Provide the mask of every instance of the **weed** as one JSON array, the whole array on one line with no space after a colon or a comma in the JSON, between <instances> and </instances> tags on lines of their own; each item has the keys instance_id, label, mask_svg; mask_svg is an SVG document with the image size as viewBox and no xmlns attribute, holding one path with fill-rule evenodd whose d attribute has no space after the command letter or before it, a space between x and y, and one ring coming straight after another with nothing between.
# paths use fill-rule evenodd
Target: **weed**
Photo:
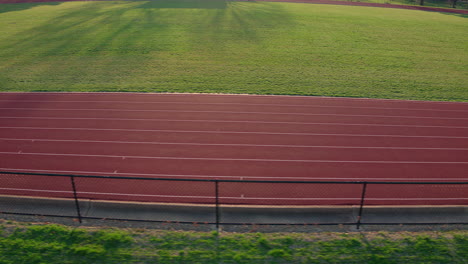
<instances>
[{"instance_id":1,"label":"weed","mask_svg":"<svg viewBox=\"0 0 468 264\"><path fill-rule=\"evenodd\" d=\"M387 232L378 235L374 233L346 234L335 233L313 234L273 234L251 233L244 234L228 233L219 234L215 232L208 233L164 231L153 233L142 230L126 231L111 229L90 230L79 228L73 228L57 225L17 225L14 232L0 234L0 263L107 263L200 263L204 264L233 263L396 263L465 263L467 256L468 235L466 231L437 232L429 232L418 234L393 233Z\"/></svg>"}]
</instances>

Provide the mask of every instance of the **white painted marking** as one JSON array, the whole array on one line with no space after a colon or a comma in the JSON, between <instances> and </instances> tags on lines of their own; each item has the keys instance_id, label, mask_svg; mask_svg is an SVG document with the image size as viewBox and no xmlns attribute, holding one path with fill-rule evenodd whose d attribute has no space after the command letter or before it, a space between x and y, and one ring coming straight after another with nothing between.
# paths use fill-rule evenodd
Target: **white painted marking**
<instances>
[{"instance_id":1,"label":"white painted marking","mask_svg":"<svg viewBox=\"0 0 468 264\"><path fill-rule=\"evenodd\" d=\"M331 181L335 180L340 181L408 181L410 182L419 181L425 182L430 181L455 181L460 182L467 181L468 178L391 178L361 177L357 178L345 177L271 177L247 175L243 176L227 175L223 176L217 175L201 175L179 174L133 173L116 173L116 174L127 177L133 176L136 177L147 177L151 178L160 177L167 178L168 180L173 179L191 179L189 178L198 179L204 178L211 179L221 178L228 179L236 179L240 177L241 179L252 180L258 179L263 180L293 180L314 181L316 180ZM49 170L8 168L0 168L0 170L5 171L29 172L59 174L80 174L85 175L108 176L111 172L80 171L62 170Z\"/></svg>"},{"instance_id":2,"label":"white painted marking","mask_svg":"<svg viewBox=\"0 0 468 264\"><path fill-rule=\"evenodd\" d=\"M210 120L194 119L190 120L158 119L145 119L115 118L79 118L57 117L0 117L0 119L16 119L49 120L92 120L115 121L141 121L164 122L170 122L175 123L175 122L206 123L237 123L260 124L279 124L302 125L312 125L316 126L319 125L356 126L364 126L387 127L400 127L423 128L447 128L464 129L468 129L468 126L447 126L425 125L409 125L387 124L376 124L354 123L344 123L322 122L278 122L262 121L226 120Z\"/></svg>"},{"instance_id":3,"label":"white painted marking","mask_svg":"<svg viewBox=\"0 0 468 264\"><path fill-rule=\"evenodd\" d=\"M331 200L335 201L340 200L362 200L358 197L341 197L343 198L330 197L326 198L320 197L244 197L243 195L240 197L229 197L219 196L220 199L252 200L277 200L298 201ZM90 192L78 191L77 194L80 195L95 195L118 196L141 197L173 198L205 199L215 199L215 196L205 196L183 195L156 195L150 194L128 193L120 193L98 192ZM462 197L454 197L446 198L447 197L434 198L373 198L369 197L365 200L384 201L404 201L408 200L415 201L437 201L468 200L468 198ZM0 188L0 190L11 191L25 191L34 192L57 193L71 194L74 192L68 191L55 190L33 189L7 188Z\"/></svg>"},{"instance_id":4,"label":"white painted marking","mask_svg":"<svg viewBox=\"0 0 468 264\"><path fill-rule=\"evenodd\" d=\"M386 101L398 103L405 103L410 102L416 104L424 104L428 103L431 104L454 105L459 104L457 105L467 104L464 102L457 102L435 101L390 99L370 98L362 98L340 97L318 96L296 95L265 95L251 94L207 93L188 93L166 92L124 92L126 93L118 92L28 92L28 95L32 94L41 96L54 95L88 95L92 94L101 95L109 95L109 94L122 96L131 95L157 96L164 97L232 97L246 97L269 98L279 98L296 99L294 98L307 99L313 101L323 99L338 101ZM24 92L1 92L5 94L15 94L24 95Z\"/></svg>"},{"instance_id":5,"label":"white painted marking","mask_svg":"<svg viewBox=\"0 0 468 264\"><path fill-rule=\"evenodd\" d=\"M182 157L160 156L130 156L128 155L124 157L136 159L149 159L190 160L215 161L240 161L263 162L287 162L310 163L360 163L383 164L468 164L468 161L397 161L365 160L310 160L266 159L259 159L237 158L216 158L194 157ZM53 156L76 157L93 157L114 158L118 158L120 159L125 156L115 155L87 154L58 153L45 153L23 152L20 153L16 152L0 152L0 154L12 155L16 155L20 154L23 155L46 156Z\"/></svg>"},{"instance_id":6,"label":"white painted marking","mask_svg":"<svg viewBox=\"0 0 468 264\"><path fill-rule=\"evenodd\" d=\"M219 105L223 106L227 105L250 106L263 106L284 107L327 108L361 109L372 109L395 110L427 111L433 112L437 111L450 112L468 112L468 110L435 109L421 108L386 107L347 106L335 105L319 105L315 103L313 104L288 104L258 103L246 103L224 102L220 103L208 102L198 103L200 102L192 102L170 101L154 101L152 102L142 101L100 100L96 100L92 101L88 100L14 100L0 100L0 102L26 102L33 103L37 102L44 103L96 103L100 104L107 103L132 104L139 104L137 105L145 104L158 105L162 104L177 105L175 104L192 105Z\"/></svg>"},{"instance_id":7,"label":"white painted marking","mask_svg":"<svg viewBox=\"0 0 468 264\"><path fill-rule=\"evenodd\" d=\"M425 119L460 120L468 120L468 118L442 117L411 116L402 116L380 115L362 115L340 114L327 114L319 113L315 114L311 113L293 113L271 112L257 112L235 111L210 111L194 110L190 111L186 110L147 110L125 109L115 109L111 108L93 109L87 109L47 108L0 108L0 110L23 110L46 111L94 111L92 112L101 111L124 112L158 112L181 113L215 113L222 114L220 113L229 114L254 114L277 115L291 115L314 116L338 116L361 117L371 117L390 118Z\"/></svg>"},{"instance_id":8,"label":"white painted marking","mask_svg":"<svg viewBox=\"0 0 468 264\"><path fill-rule=\"evenodd\" d=\"M209 196L193 196L171 195L159 195L141 194L137 194L133 193L129 194L125 193L117 193L95 192L91 192L77 191L77 194L84 194L103 195L124 196L130 196L135 197L133 196L148 197L161 197L182 198L208 198L212 199L215 197ZM58 193L68 193L72 194L74 192L68 191L53 190L35 189L29 189L9 188L0 188L0 190L19 191L41 192Z\"/></svg>"},{"instance_id":9,"label":"white painted marking","mask_svg":"<svg viewBox=\"0 0 468 264\"><path fill-rule=\"evenodd\" d=\"M42 127L0 127L4 129L17 129L40 130L65 130L88 131L113 131L136 132L154 132L177 133L192 133L215 134L248 134L271 135L293 135L316 136L338 136L361 137L384 137L407 138L439 138L462 139L468 139L468 137L452 136L426 136L406 135L372 134L337 134L315 133L297 133L275 132L255 132L233 131L215 131L179 130L169 130L147 129L116 129L94 128L64 128Z\"/></svg>"},{"instance_id":10,"label":"white painted marking","mask_svg":"<svg viewBox=\"0 0 468 264\"><path fill-rule=\"evenodd\" d=\"M399 150L397 149L406 150L454 150L461 151L468 150L468 148L447 148L425 147L391 147L383 146L385 147L373 146L350 146L308 145L280 145L262 144L264 145L256 144L227 144L205 143L194 143L188 142L184 143L176 142L156 142L134 141L124 141L90 140L73 140L51 139L32 139L10 138L0 138L1 141L15 141L48 142L56 142L79 143L94 143L117 144L132 144L155 145L163 145L202 146L224 146L247 147L267 147L290 148L322 148L345 149L380 149Z\"/></svg>"}]
</instances>

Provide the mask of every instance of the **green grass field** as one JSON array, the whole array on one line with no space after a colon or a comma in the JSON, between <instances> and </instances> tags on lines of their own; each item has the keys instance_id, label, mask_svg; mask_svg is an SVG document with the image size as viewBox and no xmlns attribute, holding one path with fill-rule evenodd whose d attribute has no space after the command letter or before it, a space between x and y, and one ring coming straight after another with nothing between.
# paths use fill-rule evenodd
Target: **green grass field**
<instances>
[{"instance_id":1,"label":"green grass field","mask_svg":"<svg viewBox=\"0 0 468 264\"><path fill-rule=\"evenodd\" d=\"M345 0L344 1L359 2L378 3L387 4L404 5L408 5L421 6L420 2L422 1L420 0ZM449 8L453 8L453 0L424 0L423 6L428 7ZM455 8L458 9L468 9L468 2L464 1L457 1ZM339 1L343 1L343 0L336 0Z\"/></svg>"},{"instance_id":2,"label":"green grass field","mask_svg":"<svg viewBox=\"0 0 468 264\"><path fill-rule=\"evenodd\" d=\"M362 7L258 2L227 2L219 0L158 0L154 1L86 2L19 4L0 5L0 91L104 91L236 93L310 95L434 100L468 101L468 16L444 13Z\"/></svg>"},{"instance_id":3,"label":"green grass field","mask_svg":"<svg viewBox=\"0 0 468 264\"><path fill-rule=\"evenodd\" d=\"M10 224L2 223L0 227L0 264L40 264L103 263L107 264L142 263L226 264L279 263L289 264L294 263L325 263L410 264L414 263L463 264L468 260L468 231L434 231L413 233L409 232L367 232L346 234L340 233L275 233L271 234L251 233L228 233L186 232L134 229L125 230L72 228L58 225L27 225L15 223Z\"/></svg>"}]
</instances>

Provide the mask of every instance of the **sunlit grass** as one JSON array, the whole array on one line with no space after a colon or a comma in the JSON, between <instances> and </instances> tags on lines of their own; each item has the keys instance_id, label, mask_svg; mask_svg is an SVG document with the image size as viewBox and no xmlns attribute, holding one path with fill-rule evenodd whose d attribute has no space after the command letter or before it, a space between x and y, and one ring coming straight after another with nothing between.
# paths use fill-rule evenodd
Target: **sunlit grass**
<instances>
[{"instance_id":1,"label":"sunlit grass","mask_svg":"<svg viewBox=\"0 0 468 264\"><path fill-rule=\"evenodd\" d=\"M219 0L160 0L156 1L95 2L79 2L11 5L0 5L0 91L122 91L155 92L200 92L311 95L468 101L468 45L467 16L430 12L378 8L258 2L227 2Z\"/></svg>"},{"instance_id":2,"label":"sunlit grass","mask_svg":"<svg viewBox=\"0 0 468 264\"><path fill-rule=\"evenodd\" d=\"M273 233L269 234L255 233L242 233L190 232L135 229L124 230L91 228L93 229L73 228L56 225L32 225L8 224L0 226L0 263L12 264L21 263L119 263L199 263L208 264L235 263L239 264L246 263L375 263L397 264L402 263L466 263L467 257L468 235L466 231L399 232L323 233Z\"/></svg>"}]
</instances>

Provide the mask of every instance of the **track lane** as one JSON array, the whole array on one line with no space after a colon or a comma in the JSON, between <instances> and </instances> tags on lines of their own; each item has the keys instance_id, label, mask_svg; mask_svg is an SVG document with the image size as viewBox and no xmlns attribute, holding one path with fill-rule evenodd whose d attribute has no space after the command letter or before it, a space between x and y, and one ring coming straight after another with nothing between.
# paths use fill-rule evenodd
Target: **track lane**
<instances>
[{"instance_id":1,"label":"track lane","mask_svg":"<svg viewBox=\"0 0 468 264\"><path fill-rule=\"evenodd\" d=\"M247 146L225 145L203 145L162 143L156 144L104 142L85 142L63 141L58 144L54 141L6 140L0 139L0 153L51 153L67 155L74 155L111 156L151 158L161 157L219 159L236 159L297 160L318 160L353 161L403 161L426 162L468 162L468 149L439 149L381 148L330 146L300 147L288 146L267 146L255 145Z\"/></svg>"},{"instance_id":2,"label":"track lane","mask_svg":"<svg viewBox=\"0 0 468 264\"><path fill-rule=\"evenodd\" d=\"M397 117L385 118L361 118L359 124L354 121L348 116L318 116L318 118L309 118L306 120L299 120L282 118L282 120L275 120L263 119L249 120L250 118L245 118L248 120L239 119L226 119L222 117L216 119L210 118L204 119L187 117L185 118L179 118L171 115L170 118L166 115L156 118L152 115L145 118L126 118L121 116L109 117L73 117L69 114L61 117L37 116L17 116L13 115L5 116L0 116L0 122L10 122L15 120L24 122L33 121L37 121L48 122L56 120L80 121L95 122L146 122L150 123L159 122L198 122L224 124L258 124L281 125L322 125L365 126L400 127L446 128L468 129L467 123L462 119L451 119L435 118L431 119L419 118L414 118L408 122L399 122L403 118Z\"/></svg>"},{"instance_id":3,"label":"track lane","mask_svg":"<svg viewBox=\"0 0 468 264\"><path fill-rule=\"evenodd\" d=\"M180 111L208 113L213 112L238 113L267 114L310 115L355 115L378 116L403 116L427 118L436 118L467 119L467 115L468 111L446 111L436 110L430 111L427 109L420 110L393 108L344 108L338 107L334 108L324 107L310 107L306 110L304 107L282 106L248 106L226 105L220 104L216 105L202 104L156 104L152 105L138 104L125 105L115 104L94 104L88 105L68 103L65 102L60 104L50 104L44 103L39 106L32 107L28 104L17 103L10 107L1 107L0 110L33 110L37 108L48 110L71 111L138 111L150 113L153 112L178 112Z\"/></svg>"},{"instance_id":4,"label":"track lane","mask_svg":"<svg viewBox=\"0 0 468 264\"><path fill-rule=\"evenodd\" d=\"M0 118L5 119L9 118L34 119L72 118L96 120L117 119L123 121L128 119L152 121L165 120L220 121L227 122L231 121L240 122L264 122L329 123L356 124L356 118L359 118L359 124L378 125L377 124L402 126L406 125L411 126L435 126L458 127L467 127L467 121L463 119L435 118L426 118L402 116L381 116L361 115L359 116L346 114L342 115L329 114L317 115L293 115L285 113L279 114L258 113L254 115L250 113L207 112L171 111L156 111L149 114L144 112L134 111L99 111L91 110L69 111L37 109L13 109L9 108L0 110Z\"/></svg>"},{"instance_id":5,"label":"track lane","mask_svg":"<svg viewBox=\"0 0 468 264\"><path fill-rule=\"evenodd\" d=\"M0 126L6 128L24 127L31 128L45 128L52 129L56 128L65 129L104 129L108 130L117 129L131 130L180 131L195 131L228 132L278 133L293 134L338 134L344 131L348 134L391 135L443 136L454 137L467 137L468 133L468 127L432 127L392 126L375 125L335 124L320 123L304 124L291 124L285 123L281 124L220 122L206 121L174 121L168 120L162 121L128 120L124 121L114 120L109 121L97 120L73 120L65 119L0 119Z\"/></svg>"},{"instance_id":6,"label":"track lane","mask_svg":"<svg viewBox=\"0 0 468 264\"><path fill-rule=\"evenodd\" d=\"M127 175L138 174L153 175L157 177L166 177L216 179L295 180L310 180L314 179L325 180L379 180L384 181L399 180L416 181L420 180L449 181L466 179L466 171L468 171L468 163L439 163L368 161L339 161L311 160L307 161L239 160L190 159L176 158L152 158L85 156L64 155L56 154L39 155L23 153L9 154L0 153L0 168L12 168L37 171L49 170L58 172L65 171L106 173L112 175L123 173Z\"/></svg>"},{"instance_id":7,"label":"track lane","mask_svg":"<svg viewBox=\"0 0 468 264\"><path fill-rule=\"evenodd\" d=\"M362 186L358 184L304 184L292 183L288 184L256 183L245 184L241 183L219 183L219 199L220 203L235 204L293 205L359 205ZM84 199L109 199L123 201L151 202L156 200L162 202L171 202L176 201L189 203L214 203L214 190L212 182L207 182L194 184L177 184L171 181L165 181L110 179L75 178L78 195ZM465 205L468 198L464 199L468 186L431 184L418 186L412 185L388 185L369 184L366 205L377 205L398 204L404 201L406 205ZM73 198L70 183L68 177L54 177L53 183L50 182L50 177L21 175L0 175L1 179L9 184L0 187L2 193L31 196L45 196L60 198ZM397 195L389 196L389 192ZM431 193L431 197L427 197L427 193ZM19 184L22 188L16 188Z\"/></svg>"},{"instance_id":8,"label":"track lane","mask_svg":"<svg viewBox=\"0 0 468 264\"><path fill-rule=\"evenodd\" d=\"M237 95L207 94L173 94L169 93L165 94L139 93L125 93L124 97L119 93L55 93L1 93L0 100L9 101L11 105L16 105L16 101L21 100L39 101L39 103L30 103L30 105L41 105L40 102L49 101L89 101L93 102L106 101L129 102L136 102L140 103L145 102L155 103L162 102L196 103L205 104L213 103L224 104L234 103L241 104L269 104L276 105L281 104L292 105L309 105L314 104L319 105L345 107L343 108L356 107L399 108L422 109L468 111L468 107L466 103L456 102L413 101L409 100L378 99L356 98L324 97L298 96Z\"/></svg>"},{"instance_id":9,"label":"track lane","mask_svg":"<svg viewBox=\"0 0 468 264\"><path fill-rule=\"evenodd\" d=\"M0 130L0 137L13 139L17 138L63 140L93 140L131 142L131 141L142 142L161 142L184 143L217 144L247 144L270 145L313 146L331 146L384 147L459 148L468 148L468 142L467 138L445 137L431 137L391 135L371 135L367 134L361 135L339 134L313 134L306 135L296 134L289 136L282 134L236 133L221 133L214 131L197 132L195 131L147 131L125 130L91 130L36 128L8 128L2 127Z\"/></svg>"}]
</instances>

